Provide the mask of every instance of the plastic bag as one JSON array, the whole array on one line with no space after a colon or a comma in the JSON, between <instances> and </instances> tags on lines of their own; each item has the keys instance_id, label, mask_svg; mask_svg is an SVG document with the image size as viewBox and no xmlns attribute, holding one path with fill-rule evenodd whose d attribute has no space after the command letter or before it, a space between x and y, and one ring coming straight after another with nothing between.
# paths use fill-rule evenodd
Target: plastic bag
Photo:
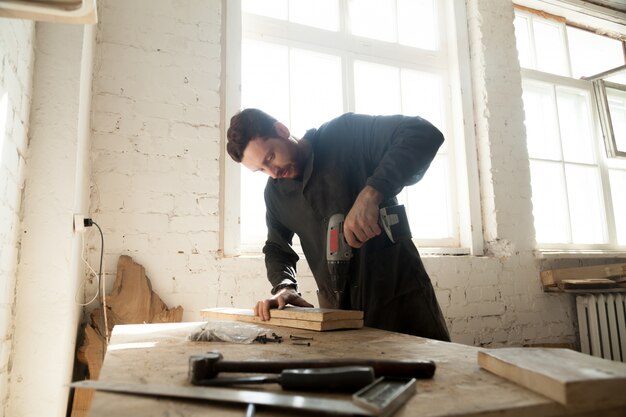
<instances>
[{"instance_id":1,"label":"plastic bag","mask_svg":"<svg viewBox=\"0 0 626 417\"><path fill-rule=\"evenodd\" d=\"M204 323L189 335L189 340L194 341L218 341L245 344L250 344L258 337L270 331L269 329L250 323L231 321L224 321L212 320Z\"/></svg>"}]
</instances>

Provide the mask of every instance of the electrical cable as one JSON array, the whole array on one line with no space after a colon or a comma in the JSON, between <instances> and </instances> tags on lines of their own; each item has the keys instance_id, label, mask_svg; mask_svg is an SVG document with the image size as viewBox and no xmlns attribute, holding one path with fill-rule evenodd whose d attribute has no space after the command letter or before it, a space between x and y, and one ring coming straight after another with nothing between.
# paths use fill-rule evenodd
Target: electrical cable
<instances>
[{"instance_id":1,"label":"electrical cable","mask_svg":"<svg viewBox=\"0 0 626 417\"><path fill-rule=\"evenodd\" d=\"M104 328L105 333L104 338L105 344L108 344L109 339L108 324L107 312L106 299L106 279L103 275L103 263L104 241L103 233L99 225L91 219L86 219L85 220L85 224L87 227L87 221L89 220L89 222L97 227L99 231L101 239L101 244L100 261L99 272L100 282L102 287L101 290L101 294ZM103 355L105 350L103 349Z\"/></svg>"},{"instance_id":2,"label":"electrical cable","mask_svg":"<svg viewBox=\"0 0 626 417\"><path fill-rule=\"evenodd\" d=\"M96 292L92 299L85 303L78 302L78 294L83 291L87 281L88 281L88 277L83 280L77 291L75 296L75 300L76 304L82 306L86 306L90 304L97 299L100 289L100 280L98 275L85 258L86 246L84 245L84 241L83 234L80 235L82 248L81 251L81 259L86 266L96 279L97 283Z\"/></svg>"}]
</instances>

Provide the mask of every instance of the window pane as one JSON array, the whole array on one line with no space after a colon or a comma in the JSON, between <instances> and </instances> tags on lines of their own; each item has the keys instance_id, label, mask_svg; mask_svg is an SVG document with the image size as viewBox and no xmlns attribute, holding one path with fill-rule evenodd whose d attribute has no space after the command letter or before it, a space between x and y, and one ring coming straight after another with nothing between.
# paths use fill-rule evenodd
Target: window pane
<instances>
[{"instance_id":1,"label":"window pane","mask_svg":"<svg viewBox=\"0 0 626 417\"><path fill-rule=\"evenodd\" d=\"M418 115L426 119L442 131L446 136L444 114L445 114L442 83L441 77L437 75L410 70L402 69L401 74L402 113L409 115Z\"/></svg>"},{"instance_id":2,"label":"window pane","mask_svg":"<svg viewBox=\"0 0 626 417\"><path fill-rule=\"evenodd\" d=\"M349 9L351 30L354 35L390 42L397 42L396 29L396 15L395 11L394 0L349 0Z\"/></svg>"},{"instance_id":3,"label":"window pane","mask_svg":"<svg viewBox=\"0 0 626 417\"><path fill-rule=\"evenodd\" d=\"M612 88L606 88L606 91L613 132L615 139L617 151L626 152L626 92L624 91Z\"/></svg>"},{"instance_id":4,"label":"window pane","mask_svg":"<svg viewBox=\"0 0 626 417\"><path fill-rule=\"evenodd\" d=\"M564 160L570 162L596 163L593 141L594 137L592 130L591 131L589 96L588 92L579 90L557 87L557 97L559 117L560 136L563 150Z\"/></svg>"},{"instance_id":5,"label":"window pane","mask_svg":"<svg viewBox=\"0 0 626 417\"><path fill-rule=\"evenodd\" d=\"M241 167L241 180L242 186L240 192L240 202L241 206L240 215L240 237L241 245L249 250L261 250L263 244L267 238L267 229L265 219L266 214L264 196L264 189L268 180L268 176L253 172L242 166Z\"/></svg>"},{"instance_id":6,"label":"window pane","mask_svg":"<svg viewBox=\"0 0 626 417\"><path fill-rule=\"evenodd\" d=\"M520 66L524 68L534 69L532 54L530 33L529 28L529 18L525 16L516 15L514 22L516 41Z\"/></svg>"},{"instance_id":7,"label":"window pane","mask_svg":"<svg viewBox=\"0 0 626 417\"><path fill-rule=\"evenodd\" d=\"M290 54L291 64L290 81L291 111L290 130L299 137L308 129L315 127L343 113L342 74L341 59L336 56L317 53L300 49L292 49Z\"/></svg>"},{"instance_id":8,"label":"window pane","mask_svg":"<svg viewBox=\"0 0 626 417\"><path fill-rule=\"evenodd\" d=\"M626 245L626 171L620 170L610 170L609 173L612 192L612 198L618 244L622 245Z\"/></svg>"},{"instance_id":9,"label":"window pane","mask_svg":"<svg viewBox=\"0 0 626 417\"><path fill-rule=\"evenodd\" d=\"M435 5L433 0L397 0L398 32L398 43L424 49L434 50L438 49L438 44L437 25L438 19L436 14Z\"/></svg>"},{"instance_id":10,"label":"window pane","mask_svg":"<svg viewBox=\"0 0 626 417\"><path fill-rule=\"evenodd\" d=\"M288 48L284 46L249 40L245 40L242 45L242 108L254 107L259 108L285 123L289 122ZM267 176L252 172L241 166L240 237L242 247L251 250L259 250L266 238L267 232L265 221L265 208L263 192L267 180Z\"/></svg>"},{"instance_id":11,"label":"window pane","mask_svg":"<svg viewBox=\"0 0 626 417\"><path fill-rule=\"evenodd\" d=\"M567 182L567 191L569 199L569 205L572 233L572 242L578 244L598 244L607 242L606 224L604 215L603 196L600 185L598 168L594 167L590 167L568 164L565 166Z\"/></svg>"},{"instance_id":12,"label":"window pane","mask_svg":"<svg viewBox=\"0 0 626 417\"><path fill-rule=\"evenodd\" d=\"M339 28L339 17L338 0L290 0L289 7L290 20L293 22L315 27L328 30L337 31Z\"/></svg>"},{"instance_id":13,"label":"window pane","mask_svg":"<svg viewBox=\"0 0 626 417\"><path fill-rule=\"evenodd\" d=\"M444 185L449 183L448 160L446 156L439 155L435 159L421 181L412 186L405 188L398 198L400 204L405 204L412 234L414 238L427 239L439 239L450 238L454 236L452 221L450 214L451 208L449 188Z\"/></svg>"},{"instance_id":14,"label":"window pane","mask_svg":"<svg viewBox=\"0 0 626 417\"><path fill-rule=\"evenodd\" d=\"M537 65L538 70L566 76L569 76L569 71L563 34L564 25L562 24L542 19L534 18L533 23L535 45Z\"/></svg>"},{"instance_id":15,"label":"window pane","mask_svg":"<svg viewBox=\"0 0 626 417\"><path fill-rule=\"evenodd\" d=\"M548 84L524 82L523 87L523 99L525 115L525 123L527 134L527 144L530 158L535 158L561 160L561 152L555 100L552 86Z\"/></svg>"},{"instance_id":16,"label":"window pane","mask_svg":"<svg viewBox=\"0 0 626 417\"><path fill-rule=\"evenodd\" d=\"M242 47L242 107L257 107L277 118L289 123L289 87L288 82L289 76L288 71L289 67L288 50L285 46L249 40L244 40Z\"/></svg>"},{"instance_id":17,"label":"window pane","mask_svg":"<svg viewBox=\"0 0 626 417\"><path fill-rule=\"evenodd\" d=\"M287 20L288 16L288 4L287 0L242 0L242 11L246 12L283 20Z\"/></svg>"},{"instance_id":18,"label":"window pane","mask_svg":"<svg viewBox=\"0 0 626 417\"><path fill-rule=\"evenodd\" d=\"M355 103L355 112L360 113L385 115L401 113L400 76L400 68L361 61L355 61L354 65Z\"/></svg>"},{"instance_id":19,"label":"window pane","mask_svg":"<svg viewBox=\"0 0 626 417\"><path fill-rule=\"evenodd\" d=\"M595 75L610 69L624 65L624 53L622 43L623 42L576 28L568 26L567 31L571 63L572 67L572 74L574 78Z\"/></svg>"},{"instance_id":20,"label":"window pane","mask_svg":"<svg viewBox=\"0 0 626 417\"><path fill-rule=\"evenodd\" d=\"M538 243L570 243L568 228L569 220L565 191L565 185L562 168L560 163L556 163L536 161L530 161L532 196L534 222L536 234L536 239Z\"/></svg>"}]
</instances>

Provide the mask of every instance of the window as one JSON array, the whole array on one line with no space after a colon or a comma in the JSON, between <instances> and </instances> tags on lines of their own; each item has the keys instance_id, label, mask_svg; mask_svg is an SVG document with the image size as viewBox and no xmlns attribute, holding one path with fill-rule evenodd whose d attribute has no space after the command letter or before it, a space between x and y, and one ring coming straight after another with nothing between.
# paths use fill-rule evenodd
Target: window
<instances>
[{"instance_id":1,"label":"window","mask_svg":"<svg viewBox=\"0 0 626 417\"><path fill-rule=\"evenodd\" d=\"M480 227L470 228L470 222L479 223L478 207L470 208L466 197L468 189L467 171L459 172L458 166L464 167L464 146L472 147L471 123L463 124L462 107L472 98L460 96L458 65L459 53L453 48L456 24L451 18L453 1L421 0L243 0L241 4L241 92L238 106L230 105L230 114L247 107L261 108L287 125L295 137L302 137L306 131L346 112L373 114L405 114L422 116L434 124L444 133L446 140L422 181L404 190L398 198L407 208L413 236L419 246L445 248L446 252L465 253L480 246ZM235 175L231 167L231 180L237 175L241 180L239 252L259 251L266 238L263 190L268 177L242 169ZM466 213L460 220L459 212Z\"/></svg>"},{"instance_id":2,"label":"window","mask_svg":"<svg viewBox=\"0 0 626 417\"><path fill-rule=\"evenodd\" d=\"M598 97L590 77L607 70L624 65L624 47L622 41L574 27L562 18L541 16L528 10L516 10L515 31L523 81L523 99L526 118L527 141L530 163L533 209L537 244L540 249L583 250L598 250L623 249L626 245L626 202L623 191L626 187L626 161L612 158L605 148L597 109ZM626 118L626 94L621 90L607 90L608 105L616 120L616 131L623 129ZM624 146L621 141L616 147Z\"/></svg>"},{"instance_id":3,"label":"window","mask_svg":"<svg viewBox=\"0 0 626 417\"><path fill-rule=\"evenodd\" d=\"M611 158L626 158L626 66L621 66L609 72L609 74L594 77L593 83L594 91L596 97L598 110L608 156Z\"/></svg>"}]
</instances>

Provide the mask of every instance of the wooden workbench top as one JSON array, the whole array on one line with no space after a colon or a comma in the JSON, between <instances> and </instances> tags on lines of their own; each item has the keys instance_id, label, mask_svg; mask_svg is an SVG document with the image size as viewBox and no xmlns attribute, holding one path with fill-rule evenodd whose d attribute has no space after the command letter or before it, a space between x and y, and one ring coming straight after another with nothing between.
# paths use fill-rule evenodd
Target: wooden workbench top
<instances>
[{"instance_id":1,"label":"wooden workbench top","mask_svg":"<svg viewBox=\"0 0 626 417\"><path fill-rule=\"evenodd\" d=\"M407 359L411 358L435 360L437 368L434 378L417 382L417 393L395 416L404 417L464 416L533 417L598 415L601 404L585 409L564 406L479 368L477 361L478 348L452 343L441 342L369 328L323 332L318 332L265 326L284 338L284 343L240 344L221 342L190 342L186 337L203 323L176 323L115 326L100 376L100 380L118 382L187 385L188 360L190 355L210 351L220 351L226 360L341 358ZM245 405L218 405L210 403L139 397L99 392L94 396L90 417L120 417L175 416L196 417L212 415L225 417L245 415ZM294 413L258 407L256 416L286 416ZM311 346L291 344L289 334L312 337ZM601 414L606 417L626 415L626 408L602 410ZM274 385L266 385L255 389L280 389ZM336 398L350 398L338 394Z\"/></svg>"}]
</instances>

